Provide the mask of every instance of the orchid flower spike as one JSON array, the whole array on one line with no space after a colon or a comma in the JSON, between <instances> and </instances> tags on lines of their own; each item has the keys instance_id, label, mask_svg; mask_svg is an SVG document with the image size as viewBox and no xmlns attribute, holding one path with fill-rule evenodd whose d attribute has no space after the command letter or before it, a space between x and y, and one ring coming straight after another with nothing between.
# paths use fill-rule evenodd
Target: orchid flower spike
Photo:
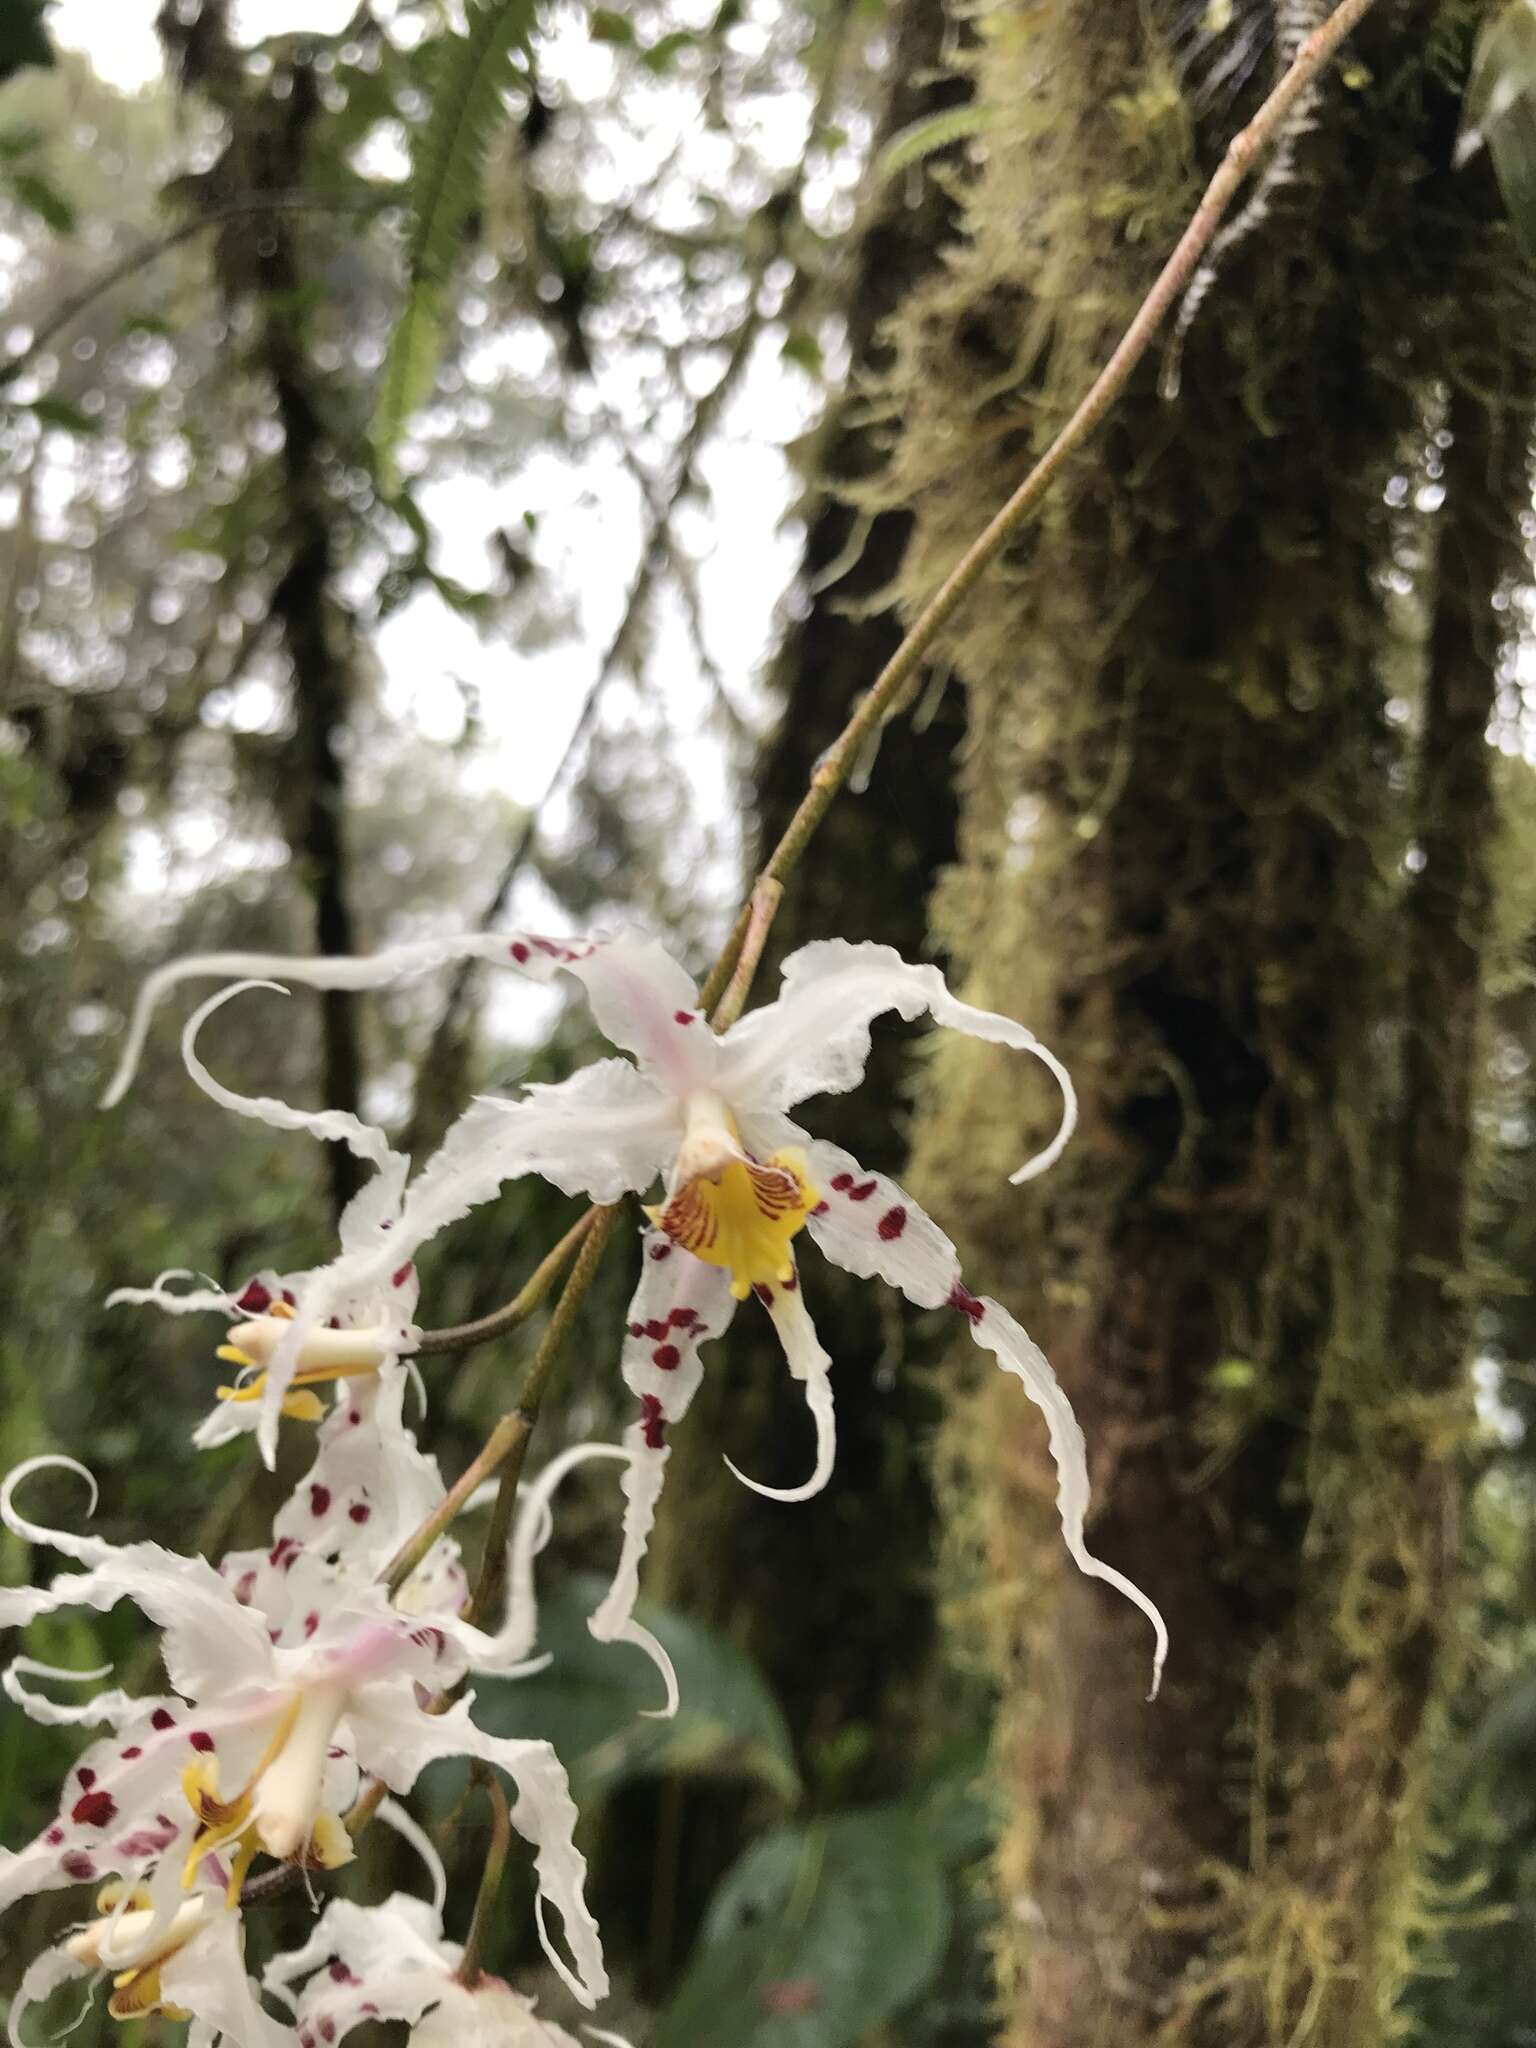
<instances>
[{"instance_id":1,"label":"orchid flower spike","mask_svg":"<svg viewBox=\"0 0 1536 2048\"><path fill-rule=\"evenodd\" d=\"M1068 1550L1081 1570L1113 1586L1145 1612L1155 1631L1154 1695L1168 1649L1159 1610L1128 1578L1090 1553L1085 1536L1089 1492L1085 1445L1068 1400L1040 1349L1002 1304L966 1289L952 1242L899 1186L793 1122L787 1113L807 1097L855 1088L869 1059L871 1020L889 1010L1026 1052L1046 1066L1062 1091L1062 1117L1052 1141L1011 1176L1017 1183L1044 1171L1062 1152L1076 1121L1076 1101L1066 1069L1023 1025L953 998L936 966L908 964L889 947L832 940L809 944L786 960L780 995L717 1036L709 1028L691 978L657 943L630 938L573 940L479 934L397 949L365 960L283 960L234 955L195 956L161 970L140 995L112 1098L126 1087L155 1003L181 978L265 974L319 988L379 988L465 956L497 961L541 980L564 970L582 983L599 1029L628 1057L597 1061L561 1083L472 1104L399 1198L386 1242L350 1249L306 1279L297 1315L270 1355L259 1438L270 1460L280 1413L311 1331L379 1299L400 1262L515 1176L538 1172L566 1192L609 1203L663 1179L663 1200L650 1211L641 1282L630 1311L622 1370L641 1412L629 1431L624 1548L618 1579L592 1627L618 1638L630 1627L638 1573L661 1491L667 1426L682 1416L700 1380L699 1346L723 1333L738 1303L754 1292L775 1322L792 1376L803 1385L817 1443L812 1474L799 1488L758 1490L778 1499L805 1499L828 1481L836 1442L830 1368L801 1293L793 1242L803 1230L828 1259L861 1277L880 1277L922 1309L950 1308L1043 1412L1058 1479L1058 1508ZM274 1104L269 1120L291 1128L296 1113Z\"/></svg>"},{"instance_id":2,"label":"orchid flower spike","mask_svg":"<svg viewBox=\"0 0 1536 2048\"><path fill-rule=\"evenodd\" d=\"M463 1950L444 1938L439 1909L398 1892L381 1904L364 1907L339 1898L330 1902L304 1946L273 1958L263 1975L264 1990L293 2009L298 2048L331 2048L365 2020L403 2021L410 2027L412 2048L579 2048L571 2034L536 2015L534 2004L497 1979L481 1975L471 1987L457 1978Z\"/></svg>"}]
</instances>

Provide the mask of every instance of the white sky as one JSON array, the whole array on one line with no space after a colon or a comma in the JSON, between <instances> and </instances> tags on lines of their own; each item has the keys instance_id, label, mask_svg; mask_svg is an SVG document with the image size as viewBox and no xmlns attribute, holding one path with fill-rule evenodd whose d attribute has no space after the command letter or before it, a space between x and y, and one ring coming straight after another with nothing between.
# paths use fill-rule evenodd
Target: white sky
<instances>
[{"instance_id":1,"label":"white sky","mask_svg":"<svg viewBox=\"0 0 1536 2048\"><path fill-rule=\"evenodd\" d=\"M389 619L377 638L388 710L435 738L452 738L460 723L459 678L478 687L490 748L472 773L528 805L539 801L565 745L630 583L641 530L635 487L617 464L607 477L541 457L503 490L476 479L444 480L422 494L438 539L437 566L477 588L491 580L487 540L497 526L515 529L526 505L539 507L538 557L579 599L578 632L543 653L523 654L481 638L434 596L423 595ZM750 379L750 402L729 408L735 422L751 421L750 440L729 432L708 467L716 508L699 577L708 642L738 709L755 719L763 710L753 675L770 641L774 608L794 573L796 542L779 528L792 483L780 446L807 424L804 383L765 371ZM56 0L48 19L58 42L86 53L100 75L128 90L151 81L162 68L152 23L160 0ZM678 619L662 617L651 665L676 730L698 733L706 710L705 689ZM236 0L234 30L246 42L296 29L335 32L352 16L354 0ZM720 748L702 738L690 744L681 765L697 813L718 821L728 800ZM557 800L548 816L558 827L562 808Z\"/></svg>"}]
</instances>

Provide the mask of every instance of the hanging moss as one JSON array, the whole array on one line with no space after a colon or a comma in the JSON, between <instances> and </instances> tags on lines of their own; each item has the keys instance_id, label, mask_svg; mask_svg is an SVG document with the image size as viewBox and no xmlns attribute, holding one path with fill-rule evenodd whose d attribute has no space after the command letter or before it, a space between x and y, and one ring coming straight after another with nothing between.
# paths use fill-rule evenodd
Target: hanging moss
<instances>
[{"instance_id":1,"label":"hanging moss","mask_svg":"<svg viewBox=\"0 0 1536 2048\"><path fill-rule=\"evenodd\" d=\"M994 1048L944 1047L932 1078L919 1178L988 1286L1012 1300L1045 1343L1087 1426L1101 1505L1096 1547L1148 1586L1175 1631L1164 1700L1141 1705L1146 1648L1134 1617L1059 1567L1037 1430L1011 1389L971 1378L948 1423L952 1620L998 1675L1007 1705L998 1754L1011 1814L998 1859L998 1940L1011 2042L1369 2043L1386 2035L1417 1919L1424 1746L1454 1598L1459 1458L1469 1430L1465 1218L1491 814L1483 739L1497 651L1491 600L1517 558L1532 380L1532 300L1486 177L1447 169L1474 6L1380 8L1334 75L1255 229L1230 251L1185 342L1179 403L1160 403L1154 363L954 629L946 650L967 690L958 860L935 895L935 921L977 1000L1029 1019L1070 1059L1085 1101L1073 1155L1031 1200L1005 1184L1044 1109ZM867 502L917 508L900 589L917 606L1050 438L1135 309L1244 103L1214 103L1154 7L1020 4L985 13L975 92L995 117L945 272L908 304L884 402L902 434Z\"/></svg>"}]
</instances>

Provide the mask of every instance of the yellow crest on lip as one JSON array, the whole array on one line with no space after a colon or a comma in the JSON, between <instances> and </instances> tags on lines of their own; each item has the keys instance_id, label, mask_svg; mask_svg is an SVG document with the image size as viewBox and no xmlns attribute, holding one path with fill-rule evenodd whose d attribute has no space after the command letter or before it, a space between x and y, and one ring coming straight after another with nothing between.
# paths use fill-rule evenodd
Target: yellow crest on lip
<instances>
[{"instance_id":1,"label":"yellow crest on lip","mask_svg":"<svg viewBox=\"0 0 1536 2048\"><path fill-rule=\"evenodd\" d=\"M789 1245L821 1198L806 1178L806 1159L797 1147L773 1154L766 1162L733 1161L723 1167L717 1179L700 1177L682 1184L664 1205L647 1209L647 1215L676 1244L704 1262L730 1271L732 1295L743 1300L755 1285L784 1284L795 1270Z\"/></svg>"}]
</instances>

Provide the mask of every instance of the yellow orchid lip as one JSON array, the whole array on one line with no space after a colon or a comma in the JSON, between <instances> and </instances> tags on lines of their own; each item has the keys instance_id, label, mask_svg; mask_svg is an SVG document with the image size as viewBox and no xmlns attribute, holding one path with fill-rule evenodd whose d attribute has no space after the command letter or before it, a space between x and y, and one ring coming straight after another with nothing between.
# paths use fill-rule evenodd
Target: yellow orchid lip
<instances>
[{"instance_id":1,"label":"yellow orchid lip","mask_svg":"<svg viewBox=\"0 0 1536 2048\"><path fill-rule=\"evenodd\" d=\"M791 1242L821 1198L806 1177L806 1156L797 1148L788 1148L761 1162L747 1158L731 1159L714 1173L685 1181L663 1205L646 1209L647 1215L672 1241L705 1263L730 1270L732 1295L744 1300L754 1286L786 1284L795 1273Z\"/></svg>"}]
</instances>

